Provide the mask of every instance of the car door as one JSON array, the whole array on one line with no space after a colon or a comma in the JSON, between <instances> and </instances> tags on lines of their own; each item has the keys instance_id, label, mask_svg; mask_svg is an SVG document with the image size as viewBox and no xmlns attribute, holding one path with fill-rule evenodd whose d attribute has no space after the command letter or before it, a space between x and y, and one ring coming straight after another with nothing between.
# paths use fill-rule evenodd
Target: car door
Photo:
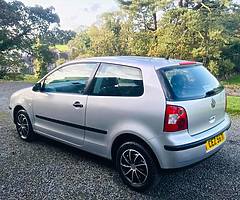
<instances>
[{"instance_id":1,"label":"car door","mask_svg":"<svg viewBox=\"0 0 240 200\"><path fill-rule=\"evenodd\" d=\"M35 95L33 103L33 110L35 119L34 128L38 133L69 143L73 145L83 145L84 140L85 122L85 113L87 102L87 95L85 95L85 90L88 85L89 81L95 72L98 65L98 63L76 63L67 65L60 68L49 75L43 80L42 85L42 90L38 92L35 92Z\"/></svg>"},{"instance_id":2,"label":"car door","mask_svg":"<svg viewBox=\"0 0 240 200\"><path fill-rule=\"evenodd\" d=\"M144 89L143 88L143 80L141 70L138 68L120 65L112 64L102 63L93 80L90 88L89 89L88 104L86 112L86 127L91 127L91 129L86 128L85 137L85 147L88 147L94 153L100 155L105 155L107 147L107 141L109 138L111 133L116 131L117 127L121 127L121 128L130 122L134 119L137 121L141 121L141 117L136 109L136 108L144 106L145 102L142 97Z\"/></svg>"}]
</instances>

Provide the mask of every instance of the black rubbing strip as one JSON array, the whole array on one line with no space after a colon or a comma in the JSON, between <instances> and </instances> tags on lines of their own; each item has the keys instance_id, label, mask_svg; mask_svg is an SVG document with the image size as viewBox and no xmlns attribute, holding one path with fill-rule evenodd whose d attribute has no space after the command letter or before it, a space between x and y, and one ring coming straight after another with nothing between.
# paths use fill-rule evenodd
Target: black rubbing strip
<instances>
[{"instance_id":1,"label":"black rubbing strip","mask_svg":"<svg viewBox=\"0 0 240 200\"><path fill-rule=\"evenodd\" d=\"M103 134L107 134L107 131L93 128L85 126L85 130L99 133Z\"/></svg>"},{"instance_id":2,"label":"black rubbing strip","mask_svg":"<svg viewBox=\"0 0 240 200\"><path fill-rule=\"evenodd\" d=\"M84 130L95 132L103 134L107 134L107 131L94 128L84 126L72 123L59 120L46 117L38 115L36 115L37 118L49 121L54 123L58 123L59 124L68 126Z\"/></svg>"}]
</instances>

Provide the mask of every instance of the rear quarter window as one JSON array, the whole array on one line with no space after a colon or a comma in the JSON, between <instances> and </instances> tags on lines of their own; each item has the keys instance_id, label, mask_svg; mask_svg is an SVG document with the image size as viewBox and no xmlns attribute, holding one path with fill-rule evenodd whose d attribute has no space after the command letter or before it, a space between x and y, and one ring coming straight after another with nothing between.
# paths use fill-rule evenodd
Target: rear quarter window
<instances>
[{"instance_id":1,"label":"rear quarter window","mask_svg":"<svg viewBox=\"0 0 240 200\"><path fill-rule=\"evenodd\" d=\"M164 68L159 71L163 77L166 89L168 94L170 94L170 99L175 100L187 100L203 98L209 96L214 95L218 93L223 90L223 88L216 78L203 66L201 65L195 65L193 66L184 66L170 67Z\"/></svg>"},{"instance_id":2,"label":"rear quarter window","mask_svg":"<svg viewBox=\"0 0 240 200\"><path fill-rule=\"evenodd\" d=\"M100 96L112 96L133 97L137 97L142 95L144 91L142 73L140 69L138 68L126 66L121 65L113 64L102 63L99 69L94 78L91 90L91 95Z\"/></svg>"}]
</instances>

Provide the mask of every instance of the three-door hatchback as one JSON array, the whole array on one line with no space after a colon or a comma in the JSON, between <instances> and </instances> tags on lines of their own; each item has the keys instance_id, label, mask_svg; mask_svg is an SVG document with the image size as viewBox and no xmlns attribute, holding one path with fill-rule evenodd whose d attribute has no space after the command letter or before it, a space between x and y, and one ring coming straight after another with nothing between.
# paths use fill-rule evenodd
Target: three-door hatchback
<instances>
[{"instance_id":1,"label":"three-door hatchback","mask_svg":"<svg viewBox=\"0 0 240 200\"><path fill-rule=\"evenodd\" d=\"M13 94L10 100L10 106L11 114L21 139L29 141L39 134L106 158L113 160L124 182L131 188L138 191L143 190L158 182L160 169L179 168L198 162L220 150L226 140L226 130L230 127L231 121L225 112L226 104L225 92L223 87L211 73L200 63L159 58L119 56L121 57L106 57L90 58L77 61L73 61L56 68L40 80L34 87L21 90Z\"/></svg>"}]
</instances>

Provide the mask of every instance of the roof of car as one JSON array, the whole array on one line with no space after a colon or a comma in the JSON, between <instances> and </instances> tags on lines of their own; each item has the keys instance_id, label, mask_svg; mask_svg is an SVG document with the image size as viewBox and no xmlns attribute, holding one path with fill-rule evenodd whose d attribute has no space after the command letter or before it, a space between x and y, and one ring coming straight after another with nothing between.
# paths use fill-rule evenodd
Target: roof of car
<instances>
[{"instance_id":1,"label":"roof of car","mask_svg":"<svg viewBox=\"0 0 240 200\"><path fill-rule=\"evenodd\" d=\"M100 62L117 64L130 66L137 67L143 67L147 66L151 67L155 67L155 69L158 69L162 67L170 66L174 66L178 65L182 62L184 62L184 60L170 59L154 57L133 56L109 56L107 57L99 57L85 58L78 60L71 61L70 63L79 62Z\"/></svg>"}]
</instances>

